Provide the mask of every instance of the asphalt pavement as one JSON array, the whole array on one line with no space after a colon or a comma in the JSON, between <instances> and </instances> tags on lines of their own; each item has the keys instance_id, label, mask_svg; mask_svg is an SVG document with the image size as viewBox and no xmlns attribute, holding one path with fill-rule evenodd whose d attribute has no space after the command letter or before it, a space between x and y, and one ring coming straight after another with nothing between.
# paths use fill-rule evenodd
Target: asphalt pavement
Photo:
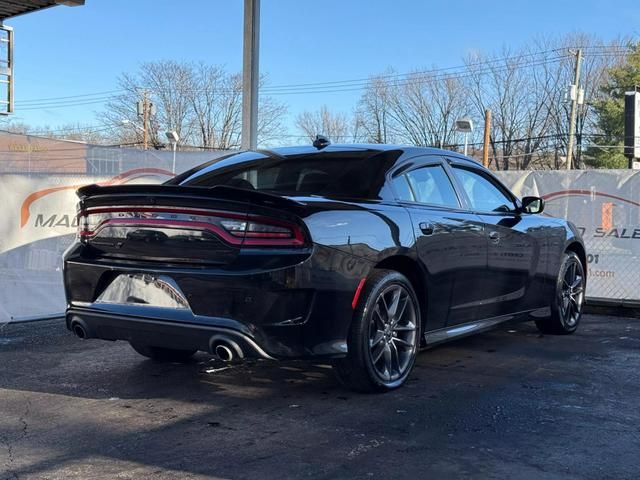
<instances>
[{"instance_id":1,"label":"asphalt pavement","mask_svg":"<svg viewBox=\"0 0 640 480\"><path fill-rule=\"evenodd\" d=\"M461 340L421 353L409 383L397 391L381 395L355 394L339 386L327 366L295 362L280 363L260 362L226 366L202 353L189 364L158 364L137 355L126 343L76 339L64 327L62 320L0 325L0 479L193 479L216 478L243 479L324 479L347 478L378 479L426 478L521 479L640 479L640 319L586 315L577 334L563 337L539 335L534 325L527 323L505 325L494 331Z\"/></svg>"}]
</instances>

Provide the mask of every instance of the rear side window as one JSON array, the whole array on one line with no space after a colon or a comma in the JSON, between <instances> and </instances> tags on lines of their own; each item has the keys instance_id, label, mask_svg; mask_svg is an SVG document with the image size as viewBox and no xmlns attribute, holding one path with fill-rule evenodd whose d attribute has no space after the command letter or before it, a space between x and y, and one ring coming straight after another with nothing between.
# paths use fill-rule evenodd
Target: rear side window
<instances>
[{"instance_id":1,"label":"rear side window","mask_svg":"<svg viewBox=\"0 0 640 480\"><path fill-rule=\"evenodd\" d=\"M393 179L393 184L399 199L407 201L414 201L420 203L456 208L460 206L454 189L449 178L441 165L433 165L415 169L398 176Z\"/></svg>"},{"instance_id":2,"label":"rear side window","mask_svg":"<svg viewBox=\"0 0 640 480\"><path fill-rule=\"evenodd\" d=\"M396 193L398 199L404 201L415 201L414 197L411 191L406 175L405 174L394 177L392 180L393 186Z\"/></svg>"}]
</instances>

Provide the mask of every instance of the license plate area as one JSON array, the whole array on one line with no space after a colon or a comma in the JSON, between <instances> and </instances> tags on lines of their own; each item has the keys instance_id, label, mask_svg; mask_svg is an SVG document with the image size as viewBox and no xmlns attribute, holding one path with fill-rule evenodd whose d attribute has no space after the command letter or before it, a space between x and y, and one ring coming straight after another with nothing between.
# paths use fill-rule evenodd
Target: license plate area
<instances>
[{"instance_id":1,"label":"license plate area","mask_svg":"<svg viewBox=\"0 0 640 480\"><path fill-rule=\"evenodd\" d=\"M120 274L115 278L96 300L97 304L107 304L128 305L170 308L184 310L190 309L187 299L175 281L167 276L158 276L147 274Z\"/></svg>"}]
</instances>

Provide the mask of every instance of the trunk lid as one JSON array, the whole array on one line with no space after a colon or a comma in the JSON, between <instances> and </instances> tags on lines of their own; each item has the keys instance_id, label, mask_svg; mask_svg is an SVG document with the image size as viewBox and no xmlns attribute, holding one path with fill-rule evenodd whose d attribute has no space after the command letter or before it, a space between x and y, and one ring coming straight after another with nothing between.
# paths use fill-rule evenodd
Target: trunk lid
<instances>
[{"instance_id":1,"label":"trunk lid","mask_svg":"<svg viewBox=\"0 0 640 480\"><path fill-rule=\"evenodd\" d=\"M105 186L89 185L78 190L79 235L91 256L134 261L227 265L236 259L242 248L271 247L275 248L304 246L308 240L304 225L297 214L303 210L303 205L293 200L265 193L224 186L209 188L168 185L137 185Z\"/></svg>"}]
</instances>

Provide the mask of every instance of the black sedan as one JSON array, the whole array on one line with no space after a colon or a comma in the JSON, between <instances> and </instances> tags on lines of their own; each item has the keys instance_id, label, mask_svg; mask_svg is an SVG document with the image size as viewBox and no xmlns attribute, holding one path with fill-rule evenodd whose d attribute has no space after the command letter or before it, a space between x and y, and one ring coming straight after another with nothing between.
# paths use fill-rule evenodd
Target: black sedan
<instances>
[{"instance_id":1,"label":"black sedan","mask_svg":"<svg viewBox=\"0 0 640 480\"><path fill-rule=\"evenodd\" d=\"M568 334L575 331L580 321L586 282L585 249L577 229L568 221L541 215L545 203L538 197L517 198L486 169L466 157L444 150L386 145L328 145L321 142L314 146L238 152L188 171L161 185L89 186L79 189L78 240L64 255L64 279L67 301L66 324L78 337L128 341L138 353L159 360L185 360L201 349L227 361L249 357L270 358L322 358L332 362L341 382L360 391L388 390L400 386L410 374L418 350L517 318L533 319L543 333Z\"/></svg>"}]
</instances>

